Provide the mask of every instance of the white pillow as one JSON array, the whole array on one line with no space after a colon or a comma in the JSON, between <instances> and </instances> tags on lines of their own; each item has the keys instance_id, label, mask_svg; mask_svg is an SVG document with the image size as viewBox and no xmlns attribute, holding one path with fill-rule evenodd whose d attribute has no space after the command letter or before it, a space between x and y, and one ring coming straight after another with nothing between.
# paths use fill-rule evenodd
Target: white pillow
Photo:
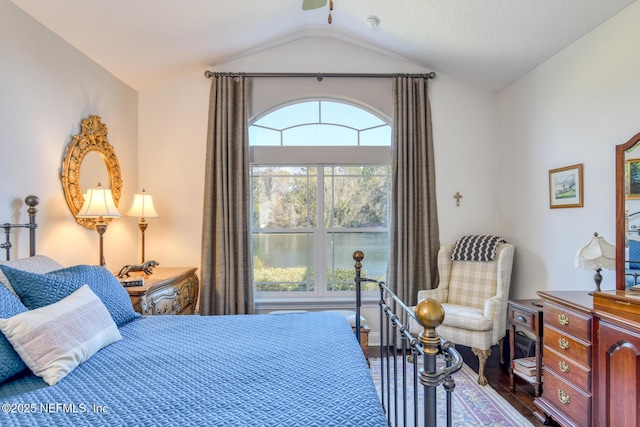
<instances>
[{"instance_id":1,"label":"white pillow","mask_svg":"<svg viewBox=\"0 0 640 427\"><path fill-rule=\"evenodd\" d=\"M47 384L54 385L100 349L122 339L119 331L107 309L98 297L86 284L80 288L54 304L21 313L7 319L0 319L0 328L23 361L34 374L43 378Z\"/></svg>"}]
</instances>

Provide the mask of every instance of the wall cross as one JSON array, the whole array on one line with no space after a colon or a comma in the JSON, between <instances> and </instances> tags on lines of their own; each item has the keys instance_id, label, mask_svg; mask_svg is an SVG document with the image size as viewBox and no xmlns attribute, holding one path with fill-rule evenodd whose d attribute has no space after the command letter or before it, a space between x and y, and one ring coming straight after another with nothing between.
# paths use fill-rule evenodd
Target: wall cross
<instances>
[{"instance_id":1,"label":"wall cross","mask_svg":"<svg viewBox=\"0 0 640 427\"><path fill-rule=\"evenodd\" d=\"M460 206L460 200L463 196L458 192L456 192L453 196L456 200L456 206Z\"/></svg>"}]
</instances>

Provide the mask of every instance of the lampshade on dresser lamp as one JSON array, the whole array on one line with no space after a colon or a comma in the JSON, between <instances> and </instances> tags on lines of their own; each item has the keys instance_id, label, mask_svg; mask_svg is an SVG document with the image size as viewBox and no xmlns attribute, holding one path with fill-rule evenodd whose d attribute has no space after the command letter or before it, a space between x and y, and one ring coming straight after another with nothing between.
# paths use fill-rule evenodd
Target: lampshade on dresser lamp
<instances>
[{"instance_id":1,"label":"lampshade on dresser lamp","mask_svg":"<svg viewBox=\"0 0 640 427\"><path fill-rule=\"evenodd\" d=\"M596 285L596 291L600 292L600 286L602 281L602 277L600 273L602 269L614 270L616 266L615 263L615 246L605 241L602 237L598 236L598 233L594 233L594 235L587 244L578 250L575 260L575 267L586 270L595 270L594 280Z\"/></svg>"},{"instance_id":2,"label":"lampshade on dresser lamp","mask_svg":"<svg viewBox=\"0 0 640 427\"><path fill-rule=\"evenodd\" d=\"M142 235L141 264L145 262L145 234L148 224L144 218L154 218L159 216L154 206L151 194L147 194L143 188L142 192L134 195L134 200L126 216L132 216L141 218L138 225Z\"/></svg>"},{"instance_id":3,"label":"lampshade on dresser lamp","mask_svg":"<svg viewBox=\"0 0 640 427\"><path fill-rule=\"evenodd\" d=\"M99 182L96 188L88 189L84 197L84 204L76 216L80 218L97 218L96 229L99 235L100 257L100 265L104 267L105 263L103 249L103 236L107 228L107 224L104 219L107 218L119 218L120 214L117 209L113 200L111 189L104 189Z\"/></svg>"}]
</instances>

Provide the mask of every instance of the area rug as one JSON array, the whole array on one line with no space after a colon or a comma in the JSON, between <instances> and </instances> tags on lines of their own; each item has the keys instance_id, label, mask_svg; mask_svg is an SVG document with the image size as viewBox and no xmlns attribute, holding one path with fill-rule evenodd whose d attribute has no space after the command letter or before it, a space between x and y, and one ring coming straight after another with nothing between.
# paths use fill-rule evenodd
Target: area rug
<instances>
[{"instance_id":1,"label":"area rug","mask_svg":"<svg viewBox=\"0 0 640 427\"><path fill-rule=\"evenodd\" d=\"M519 413L490 386L480 386L477 382L477 374L465 364L462 369L452 376L455 382L455 386L452 396L453 415L452 420L454 426L504 426L521 427L534 426ZM437 396L438 426L446 426L446 393L441 385L437 390ZM413 414L413 364L407 363L407 383L410 394L407 398L408 413ZM379 397L381 394L381 378L380 359L371 359L371 372ZM419 393L419 405L423 404L422 387L418 387ZM397 362L400 369L403 360L399 357ZM402 378L399 374L398 383L401 389ZM402 392L398 391L399 401L401 401ZM445 362L438 360L438 367ZM393 370L393 362L391 358L391 370ZM385 374L387 367L386 362L384 366ZM413 425L412 418L409 425ZM423 425L421 419L419 425ZM387 381L385 376L385 387ZM392 415L392 426L394 420ZM393 405L393 396L391 398Z\"/></svg>"}]
</instances>

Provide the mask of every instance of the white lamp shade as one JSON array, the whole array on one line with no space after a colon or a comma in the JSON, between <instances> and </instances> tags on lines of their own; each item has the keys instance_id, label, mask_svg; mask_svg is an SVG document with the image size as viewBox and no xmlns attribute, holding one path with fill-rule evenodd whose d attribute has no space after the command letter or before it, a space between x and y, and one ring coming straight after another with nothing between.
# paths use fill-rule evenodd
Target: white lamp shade
<instances>
[{"instance_id":1,"label":"white lamp shade","mask_svg":"<svg viewBox=\"0 0 640 427\"><path fill-rule=\"evenodd\" d=\"M587 270L592 270L603 269L614 270L616 266L615 263L615 246L607 242L596 233L585 246L581 247L578 251L575 260L575 267Z\"/></svg>"},{"instance_id":2,"label":"white lamp shade","mask_svg":"<svg viewBox=\"0 0 640 427\"><path fill-rule=\"evenodd\" d=\"M107 218L118 218L121 216L117 209L113 200L111 189L103 189L99 183L97 188L88 189L86 194L84 196L84 203L77 215L77 217L84 218L96 218L100 217Z\"/></svg>"},{"instance_id":3,"label":"white lamp shade","mask_svg":"<svg viewBox=\"0 0 640 427\"><path fill-rule=\"evenodd\" d=\"M159 215L155 209L152 198L152 195L145 193L143 189L141 193L135 194L133 202L128 212L127 211L127 216L131 216L143 218L150 218L159 217Z\"/></svg>"}]
</instances>

